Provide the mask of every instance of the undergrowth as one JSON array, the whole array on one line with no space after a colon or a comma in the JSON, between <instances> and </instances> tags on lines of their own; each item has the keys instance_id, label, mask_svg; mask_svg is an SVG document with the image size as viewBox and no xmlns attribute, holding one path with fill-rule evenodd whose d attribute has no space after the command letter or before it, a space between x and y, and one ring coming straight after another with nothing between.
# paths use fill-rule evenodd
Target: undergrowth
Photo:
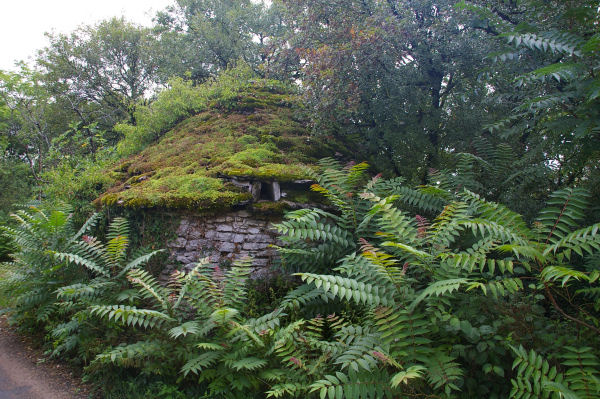
<instances>
[{"instance_id":1,"label":"undergrowth","mask_svg":"<svg viewBox=\"0 0 600 399\"><path fill-rule=\"evenodd\" d=\"M435 184L408 188L401 179L369 178L366 163L343 166L328 158L320 162L319 172L306 171L317 182L311 188L328 199L331 209L302 209L290 212L276 227L281 236L282 269L293 272L268 283L249 280L251 259L245 259L225 268L200 261L193 270L175 271L167 285L160 284L145 265L159 252L130 252L128 222L114 218L102 242L87 233L99 219L95 215L76 233L67 211L33 209L16 214L20 228L4 228L19 246L4 284L16 294L11 303L12 320L24 329L44 331L49 354L78 360L84 366L87 380L105 388L106 397L307 398L385 398L408 397L467 398L595 398L600 391L599 327L600 225L585 223L589 195L583 189L564 189L551 194L547 205L532 224L501 204L491 202L435 171ZM152 235L161 228L161 223L141 229Z\"/></svg>"}]
</instances>

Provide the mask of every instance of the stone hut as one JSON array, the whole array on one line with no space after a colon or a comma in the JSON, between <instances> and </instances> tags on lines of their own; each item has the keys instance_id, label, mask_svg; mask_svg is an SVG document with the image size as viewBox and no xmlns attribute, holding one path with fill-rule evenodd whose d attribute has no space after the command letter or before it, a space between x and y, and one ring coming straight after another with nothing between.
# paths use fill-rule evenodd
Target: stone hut
<instances>
[{"instance_id":1,"label":"stone hut","mask_svg":"<svg viewBox=\"0 0 600 399\"><path fill-rule=\"evenodd\" d=\"M317 200L309 188L312 180L307 168L320 158L334 154L340 147L330 139L320 140L308 135L296 110L297 98L286 87L267 81L255 81L251 86L238 91L238 96L223 103L214 100L211 107L183 121L141 152L121 161L109 174L115 183L95 201L99 205L112 208L142 209L146 212L171 215L174 220L173 238L166 243L170 256L170 267L188 266L208 255L214 263L227 263L243 256L251 256L258 276L276 260L276 250L270 246L277 244L277 237L270 224L281 220L284 210L309 206Z\"/></svg>"}]
</instances>

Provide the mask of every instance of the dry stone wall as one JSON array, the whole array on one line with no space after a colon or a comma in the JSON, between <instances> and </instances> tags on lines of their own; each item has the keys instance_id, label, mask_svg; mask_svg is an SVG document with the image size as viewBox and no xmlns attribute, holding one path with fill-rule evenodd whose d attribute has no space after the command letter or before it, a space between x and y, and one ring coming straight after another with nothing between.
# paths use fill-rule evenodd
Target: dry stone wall
<instances>
[{"instance_id":1,"label":"dry stone wall","mask_svg":"<svg viewBox=\"0 0 600 399\"><path fill-rule=\"evenodd\" d=\"M268 274L268 270L277 256L276 250L269 245L274 244L279 244L276 233L270 225L274 222L280 221L267 215L245 210L240 210L216 216L205 216L183 215L176 232L176 239L168 243L167 246L171 254L172 263L163 273L168 276L178 264L182 264L187 269L193 268L199 260L208 256L212 264L220 264L224 262L231 262L246 256L251 256L253 268L253 276L258 278Z\"/></svg>"}]
</instances>

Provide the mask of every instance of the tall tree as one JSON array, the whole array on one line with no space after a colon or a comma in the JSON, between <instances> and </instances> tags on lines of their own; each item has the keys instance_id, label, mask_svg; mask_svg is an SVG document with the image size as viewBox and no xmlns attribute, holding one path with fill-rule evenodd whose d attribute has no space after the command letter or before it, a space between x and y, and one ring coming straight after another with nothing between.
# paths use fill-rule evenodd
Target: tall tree
<instances>
[{"instance_id":1,"label":"tall tree","mask_svg":"<svg viewBox=\"0 0 600 399\"><path fill-rule=\"evenodd\" d=\"M0 222L7 219L12 206L16 203L25 201L28 198L32 184L31 179L31 172L26 164L21 158L21 154L18 148L23 145L17 144L19 142L12 134L18 126L18 121L15 120L13 111L4 100L4 94L0 98ZM6 240L0 238L0 259L4 261L5 259L3 251L5 250L3 244ZM4 75L0 71L0 76L4 80Z\"/></svg>"},{"instance_id":2,"label":"tall tree","mask_svg":"<svg viewBox=\"0 0 600 399\"><path fill-rule=\"evenodd\" d=\"M401 1L383 0L330 1L318 0L292 0L284 3L290 32L283 55L297 56L299 76L306 90L316 130L333 131L337 134L357 133L380 167L393 168L396 172L422 181L426 178L428 169L439 166L446 150L456 151L464 149L465 133L478 131L486 114L495 110L485 108L486 89L484 82L478 79L487 50L478 37L468 30L464 20L454 7L454 0Z\"/></svg>"},{"instance_id":3,"label":"tall tree","mask_svg":"<svg viewBox=\"0 0 600 399\"><path fill-rule=\"evenodd\" d=\"M526 0L500 3L484 0L459 3L460 7L470 11L475 27L489 34L488 40L498 43L499 50L489 57L495 61L488 82L493 89L496 102L511 105L511 112L489 125L490 132L512 142L518 142L529 153L538 153L539 162L551 169L554 187L586 183L600 197L597 184L600 179L600 78L598 72L600 57L600 44L598 2L589 0L573 1L548 1Z\"/></svg>"},{"instance_id":4,"label":"tall tree","mask_svg":"<svg viewBox=\"0 0 600 399\"><path fill-rule=\"evenodd\" d=\"M2 110L0 125L0 132L2 136L3 151L6 156L24 161L29 165L32 176L39 182L46 165L45 161L53 139L59 134L66 123L64 117L65 115L61 108L53 99L43 82L43 77L39 72L22 65L20 72L0 72L0 106Z\"/></svg>"},{"instance_id":5,"label":"tall tree","mask_svg":"<svg viewBox=\"0 0 600 399\"><path fill-rule=\"evenodd\" d=\"M82 123L87 124L98 122L103 127L110 127L125 118L132 119L136 103L150 93L157 83L156 41L150 29L138 26L128 22L123 19L112 18L93 26L82 26L69 35L49 35L50 45L41 51L37 61L44 71L47 86L65 108L69 109L77 115Z\"/></svg>"},{"instance_id":6,"label":"tall tree","mask_svg":"<svg viewBox=\"0 0 600 399\"><path fill-rule=\"evenodd\" d=\"M266 50L270 44L272 36L279 34L283 27L282 21L277 8L266 5L262 2L255 2L248 0L223 1L219 0L177 0L176 4L158 13L156 30L160 35L162 53L162 74L168 77L175 75L190 78L197 83L202 82L241 59L258 70L258 66L266 61L267 54Z\"/></svg>"}]
</instances>

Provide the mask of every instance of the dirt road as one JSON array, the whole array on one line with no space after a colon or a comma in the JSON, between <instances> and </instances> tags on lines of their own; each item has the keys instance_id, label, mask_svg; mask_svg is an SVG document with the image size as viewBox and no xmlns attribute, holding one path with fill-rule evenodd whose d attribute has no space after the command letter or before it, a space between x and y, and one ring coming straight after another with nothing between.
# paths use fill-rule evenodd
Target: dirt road
<instances>
[{"instance_id":1,"label":"dirt road","mask_svg":"<svg viewBox=\"0 0 600 399\"><path fill-rule=\"evenodd\" d=\"M79 381L66 367L52 362L39 363L41 356L40 352L32 349L30 345L14 332L7 324L5 317L0 317L0 399L87 399L89 395Z\"/></svg>"}]
</instances>

